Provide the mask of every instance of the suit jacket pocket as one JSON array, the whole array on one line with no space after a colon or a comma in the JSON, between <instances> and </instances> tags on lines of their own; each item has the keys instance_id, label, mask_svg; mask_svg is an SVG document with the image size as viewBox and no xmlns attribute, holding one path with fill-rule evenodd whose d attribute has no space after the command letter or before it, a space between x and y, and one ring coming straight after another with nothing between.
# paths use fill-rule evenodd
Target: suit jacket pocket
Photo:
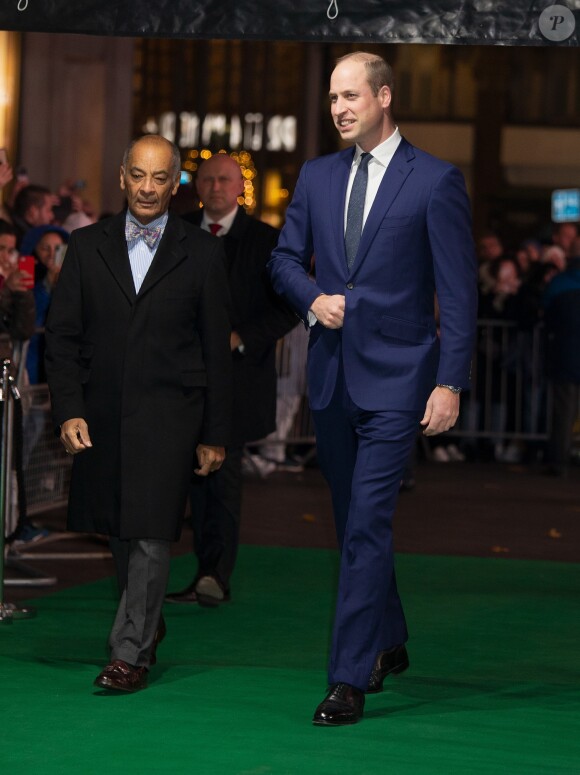
<instances>
[{"instance_id":1,"label":"suit jacket pocket","mask_svg":"<svg viewBox=\"0 0 580 775\"><path fill-rule=\"evenodd\" d=\"M434 335L429 326L427 325L388 316L382 316L380 323L380 331L386 338L409 344L429 344L433 341Z\"/></svg>"},{"instance_id":2,"label":"suit jacket pocket","mask_svg":"<svg viewBox=\"0 0 580 775\"><path fill-rule=\"evenodd\" d=\"M408 216L386 216L380 223L379 230L401 229L407 227L412 226L415 220L415 216L412 215Z\"/></svg>"}]
</instances>

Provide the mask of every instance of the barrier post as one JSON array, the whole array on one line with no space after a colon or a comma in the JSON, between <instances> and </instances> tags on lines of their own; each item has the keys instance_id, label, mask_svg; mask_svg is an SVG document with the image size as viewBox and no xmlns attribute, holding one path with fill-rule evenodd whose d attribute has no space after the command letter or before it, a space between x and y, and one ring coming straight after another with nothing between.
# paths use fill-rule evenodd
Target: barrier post
<instances>
[{"instance_id":1,"label":"barrier post","mask_svg":"<svg viewBox=\"0 0 580 775\"><path fill-rule=\"evenodd\" d=\"M10 400L20 400L18 390L9 372L11 360L4 359L2 365L2 371L0 383L0 400L2 423L2 434L0 456L1 460L0 473L0 624L10 623L16 618L29 618L35 615L35 610L31 608L22 608L4 602L5 539L5 519L10 500L10 489L12 454L11 445L13 418L13 405Z\"/></svg>"}]
</instances>

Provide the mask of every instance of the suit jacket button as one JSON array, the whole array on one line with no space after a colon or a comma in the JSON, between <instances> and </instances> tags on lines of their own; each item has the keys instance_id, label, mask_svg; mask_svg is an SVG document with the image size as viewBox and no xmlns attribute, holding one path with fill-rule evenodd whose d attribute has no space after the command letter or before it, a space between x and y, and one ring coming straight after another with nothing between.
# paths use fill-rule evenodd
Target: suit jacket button
<instances>
[{"instance_id":1,"label":"suit jacket button","mask_svg":"<svg viewBox=\"0 0 580 775\"><path fill-rule=\"evenodd\" d=\"M346 288L350 290L352 290L354 288L354 284L352 283L347 283Z\"/></svg>"}]
</instances>

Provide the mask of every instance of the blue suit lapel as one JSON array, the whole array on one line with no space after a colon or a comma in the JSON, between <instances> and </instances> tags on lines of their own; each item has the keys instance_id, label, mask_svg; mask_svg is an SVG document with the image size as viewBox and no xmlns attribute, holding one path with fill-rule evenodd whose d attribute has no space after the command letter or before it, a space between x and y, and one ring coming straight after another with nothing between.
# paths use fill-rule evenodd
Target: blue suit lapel
<instances>
[{"instance_id":1,"label":"blue suit lapel","mask_svg":"<svg viewBox=\"0 0 580 775\"><path fill-rule=\"evenodd\" d=\"M392 205L408 176L413 170L413 162L415 155L412 147L406 140L402 139L384 175L363 229L357 255L351 271L355 271L360 262L367 252L384 217Z\"/></svg>"},{"instance_id":2,"label":"blue suit lapel","mask_svg":"<svg viewBox=\"0 0 580 775\"><path fill-rule=\"evenodd\" d=\"M330 181L330 193L329 197L332 228L336 243L336 254L342 266L347 267L347 263L344 236L345 202L347 185L354 153L354 146L339 154L331 170Z\"/></svg>"}]
</instances>

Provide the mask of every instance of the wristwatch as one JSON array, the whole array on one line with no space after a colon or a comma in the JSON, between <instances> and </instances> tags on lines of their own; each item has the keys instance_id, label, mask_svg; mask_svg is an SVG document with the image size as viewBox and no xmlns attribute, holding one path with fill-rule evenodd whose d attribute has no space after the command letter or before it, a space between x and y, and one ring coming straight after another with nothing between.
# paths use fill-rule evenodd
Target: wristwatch
<instances>
[{"instance_id":1,"label":"wristwatch","mask_svg":"<svg viewBox=\"0 0 580 775\"><path fill-rule=\"evenodd\" d=\"M449 390L454 394L458 394L462 392L462 388L446 384L437 383L437 387L440 387L445 388Z\"/></svg>"}]
</instances>

